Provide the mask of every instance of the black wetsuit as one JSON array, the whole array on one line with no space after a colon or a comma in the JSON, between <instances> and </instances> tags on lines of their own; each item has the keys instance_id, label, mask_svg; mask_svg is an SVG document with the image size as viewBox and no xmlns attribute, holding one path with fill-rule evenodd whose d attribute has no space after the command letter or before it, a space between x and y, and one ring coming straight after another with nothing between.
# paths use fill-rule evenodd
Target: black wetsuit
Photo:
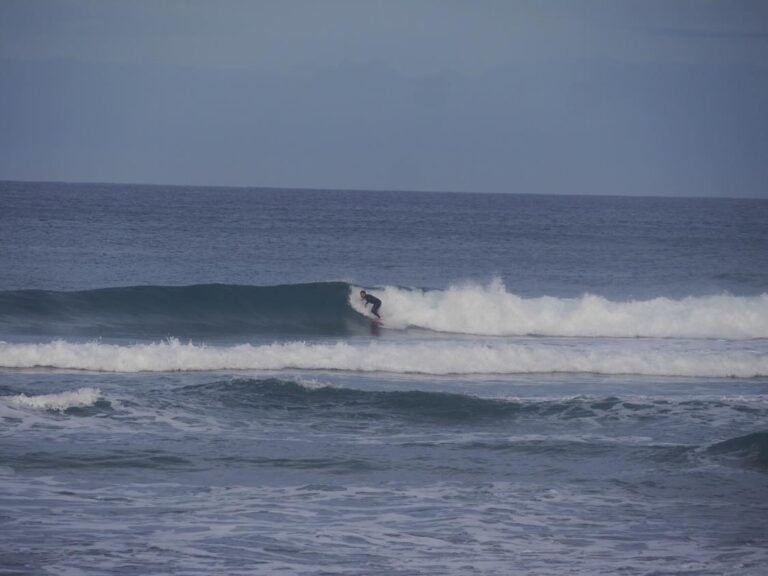
<instances>
[{"instance_id":1,"label":"black wetsuit","mask_svg":"<svg viewBox=\"0 0 768 576\"><path fill-rule=\"evenodd\" d=\"M382 303L381 300L367 293L363 298L366 303L372 304L371 312L378 318L382 317L377 313Z\"/></svg>"}]
</instances>

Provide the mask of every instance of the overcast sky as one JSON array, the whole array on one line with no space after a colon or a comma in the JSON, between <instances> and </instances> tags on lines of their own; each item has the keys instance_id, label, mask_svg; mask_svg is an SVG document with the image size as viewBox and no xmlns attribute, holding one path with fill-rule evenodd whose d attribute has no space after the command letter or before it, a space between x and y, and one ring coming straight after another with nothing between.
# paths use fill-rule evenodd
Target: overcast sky
<instances>
[{"instance_id":1,"label":"overcast sky","mask_svg":"<svg viewBox=\"0 0 768 576\"><path fill-rule=\"evenodd\" d=\"M383 0L165 1L147 0L0 0L0 179L487 192L768 197L768 1L649 0L477 1Z\"/></svg>"}]
</instances>

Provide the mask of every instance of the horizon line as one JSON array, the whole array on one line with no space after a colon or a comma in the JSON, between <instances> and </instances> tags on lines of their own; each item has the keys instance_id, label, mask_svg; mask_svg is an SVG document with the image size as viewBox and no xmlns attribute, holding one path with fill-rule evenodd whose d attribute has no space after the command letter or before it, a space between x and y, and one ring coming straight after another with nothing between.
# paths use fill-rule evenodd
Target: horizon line
<instances>
[{"instance_id":1,"label":"horizon line","mask_svg":"<svg viewBox=\"0 0 768 576\"><path fill-rule=\"evenodd\" d=\"M756 196L683 195L643 194L622 194L597 192L589 193L580 192L576 193L534 192L502 192L457 190L368 188L342 187L335 188L325 187L279 186L257 185L199 184L182 184L135 182L81 181L59 180L30 180L10 178L0 178L0 184L33 184L74 186L78 185L93 186L118 186L182 188L195 188L199 189L210 188L237 190L268 190L292 192L304 191L317 192L395 193L416 194L494 195L523 196L627 198L701 199L742 200L768 200L768 197Z\"/></svg>"}]
</instances>

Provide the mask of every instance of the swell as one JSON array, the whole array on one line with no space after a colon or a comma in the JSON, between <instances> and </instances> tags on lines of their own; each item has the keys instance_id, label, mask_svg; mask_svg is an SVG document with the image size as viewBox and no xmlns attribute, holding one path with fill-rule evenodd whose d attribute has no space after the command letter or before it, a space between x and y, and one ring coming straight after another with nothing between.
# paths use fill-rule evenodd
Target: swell
<instances>
[{"instance_id":1,"label":"swell","mask_svg":"<svg viewBox=\"0 0 768 576\"><path fill-rule=\"evenodd\" d=\"M4 334L95 337L140 338L274 335L297 336L344 336L367 333L366 312L357 294L359 288L343 282L255 286L214 284L183 286L140 286L68 292L32 290L0 291L0 329ZM658 298L642 301L613 301L590 293L574 299L545 296L524 298L508 291L498 279L486 285L470 284L451 286L443 291L387 286L373 291L384 301L382 311L387 329L416 328L433 332L494 336L632 337L710 339L768 339L768 293L757 296L719 295L678 299Z\"/></svg>"},{"instance_id":2,"label":"swell","mask_svg":"<svg viewBox=\"0 0 768 576\"><path fill-rule=\"evenodd\" d=\"M0 291L0 323L5 331L15 334L134 337L187 337L268 334L346 335L363 326L360 316L352 311L347 304L349 285L341 282L269 286L248 286L215 284L184 286L141 286L66 292L32 290Z\"/></svg>"},{"instance_id":3,"label":"swell","mask_svg":"<svg viewBox=\"0 0 768 576\"><path fill-rule=\"evenodd\" d=\"M288 411L296 418L325 419L338 423L347 419L376 421L396 419L427 425L491 426L508 421L518 421L527 429L531 422L587 420L611 426L619 422L647 425L671 419L682 421L714 420L743 409L743 399L704 399L693 402L685 399L651 398L590 397L510 399L484 398L468 394L413 390L366 390L302 384L299 380L263 379L236 379L188 386L181 390L181 399L201 401L210 406L217 403L229 410L275 412L282 417ZM609 446L600 441L552 436L523 435L519 437L464 441L459 438L451 443L473 451L520 451L534 454L560 452L571 455L603 452L607 449L641 452L638 456L664 462L687 462L696 454L768 471L768 431L760 431L701 446L681 444L634 444L630 447L611 442ZM759 421L766 417L765 409L751 408ZM424 440L420 445L437 448L441 445Z\"/></svg>"},{"instance_id":4,"label":"swell","mask_svg":"<svg viewBox=\"0 0 768 576\"><path fill-rule=\"evenodd\" d=\"M413 390L371 391L313 384L308 385L299 381L270 378L266 379L240 379L189 386L184 389L184 395L202 401L207 405L218 403L230 409L260 410L282 414L287 410L300 415L302 411L317 410L317 415L325 419L342 418L346 415L357 419L376 418L395 415L410 416L417 420L478 421L508 417L522 411L519 403L477 397L462 394Z\"/></svg>"},{"instance_id":5,"label":"swell","mask_svg":"<svg viewBox=\"0 0 768 576\"><path fill-rule=\"evenodd\" d=\"M292 423L304 422L316 427L323 421L348 430L346 423L353 422L356 430L368 425L436 427L442 430L504 430L503 436L464 436L460 434L406 440L403 446L436 449L446 446L476 452L515 452L528 454L597 455L613 450L635 457L666 463L687 463L696 458L768 471L768 431L760 431L708 444L658 443L643 437L625 437L617 443L599 435L571 433L570 422L589 422L611 428L618 424L652 426L668 421L697 423L741 416L745 401L742 397L701 399L693 402L684 398L589 396L538 398L485 398L463 393L415 390L368 390L330 386L296 380L242 378L189 385L174 390L173 405L183 411L197 412L201 406L235 421L245 418L265 423L271 418L284 422L288 414ZM84 452L75 458L55 452L26 453L16 464L31 467L189 467L197 457L158 450L118 450L96 456ZM14 407L13 419L25 418L21 411L54 412L68 416L112 417L110 400L97 389L83 388L68 392L27 396L6 388L0 392L0 404ZM353 459L283 458L220 456L212 460L226 464L244 462L261 465L311 469L326 468L359 470L370 465L365 461ZM757 422L766 421L766 407L750 407L751 418ZM560 434L553 434L533 424L563 423Z\"/></svg>"},{"instance_id":6,"label":"swell","mask_svg":"<svg viewBox=\"0 0 768 576\"><path fill-rule=\"evenodd\" d=\"M761 431L746 435L729 439L710 446L705 452L706 454L738 462L748 466L752 466L764 470L768 470L768 431Z\"/></svg>"},{"instance_id":7,"label":"swell","mask_svg":"<svg viewBox=\"0 0 768 576\"><path fill-rule=\"evenodd\" d=\"M601 451L606 448L605 437L580 437L567 431L586 430L568 423L588 422L609 428L621 425L652 427L670 422L695 424L724 418L741 420L744 398L709 398L692 402L684 398L593 396L526 398L486 398L464 393L415 390L367 390L331 386L305 385L300 380L254 379L246 378L192 385L179 390L179 403L220 408L233 415L244 411L261 422L272 416L282 420L288 412L294 421L318 422L323 420L343 427L345 422L391 423L400 421L411 426L467 426L472 428L504 430L503 437L464 437L460 434L451 438L408 440L406 444L438 448L446 443L469 450L484 451L528 451L537 453L559 451L572 454L576 450ZM622 450L638 450L654 460L686 460L695 453L764 468L768 467L768 432L758 432L712 444L699 445L658 443L644 439L627 440L630 445L608 442ZM545 433L537 426L546 422L563 424L564 435ZM754 419L763 420L768 414L764 405L751 409Z\"/></svg>"}]
</instances>

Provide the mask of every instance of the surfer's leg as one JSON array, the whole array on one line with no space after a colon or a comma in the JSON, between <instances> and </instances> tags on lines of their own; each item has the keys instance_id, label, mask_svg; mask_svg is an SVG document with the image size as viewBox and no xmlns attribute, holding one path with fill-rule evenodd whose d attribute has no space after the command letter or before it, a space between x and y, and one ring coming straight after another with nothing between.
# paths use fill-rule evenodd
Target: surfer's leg
<instances>
[{"instance_id":1,"label":"surfer's leg","mask_svg":"<svg viewBox=\"0 0 768 576\"><path fill-rule=\"evenodd\" d=\"M379 307L380 309L381 304L374 304L372 308L372 312L376 317L380 319L381 317L378 312Z\"/></svg>"}]
</instances>

